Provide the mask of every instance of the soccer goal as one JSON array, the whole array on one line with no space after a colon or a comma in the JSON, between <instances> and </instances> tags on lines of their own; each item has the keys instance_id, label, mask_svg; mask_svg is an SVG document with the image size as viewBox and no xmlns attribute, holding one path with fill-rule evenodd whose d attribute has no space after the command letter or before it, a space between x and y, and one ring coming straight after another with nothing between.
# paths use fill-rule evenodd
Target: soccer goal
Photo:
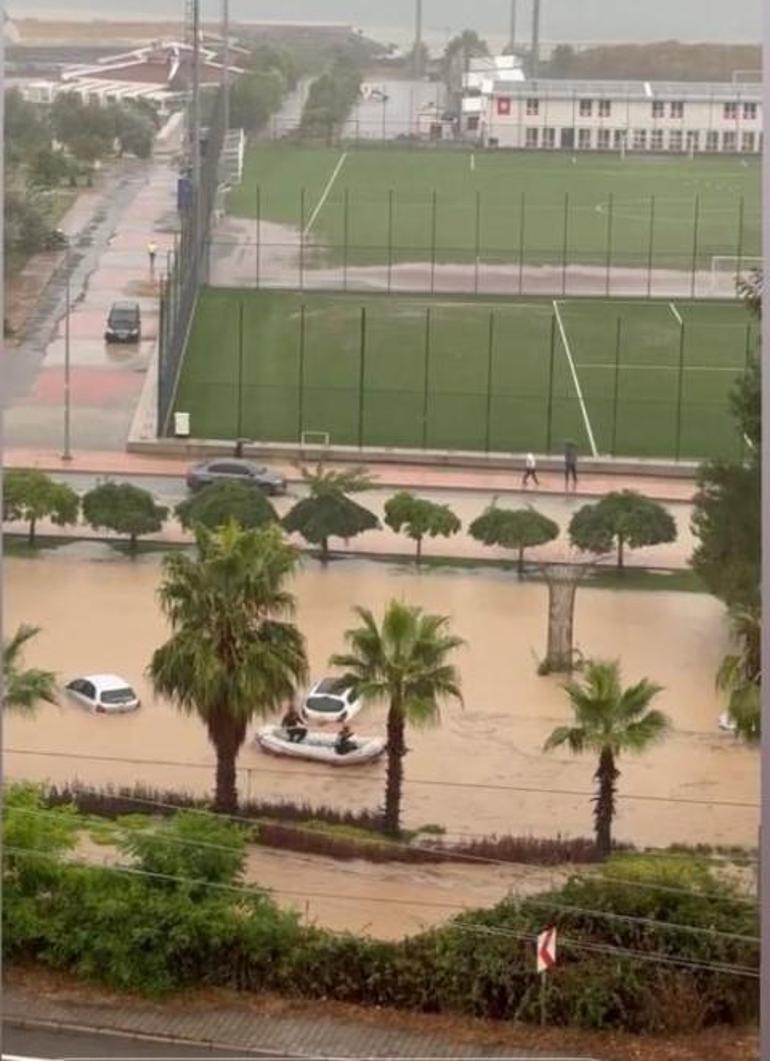
<instances>
[{"instance_id":1,"label":"soccer goal","mask_svg":"<svg viewBox=\"0 0 770 1061\"><path fill-rule=\"evenodd\" d=\"M330 433L323 431L308 430L301 433L300 445L302 449L324 450L328 448L330 444Z\"/></svg>"},{"instance_id":2,"label":"soccer goal","mask_svg":"<svg viewBox=\"0 0 770 1061\"><path fill-rule=\"evenodd\" d=\"M711 287L713 292L717 294L735 295L737 284L741 281L749 280L754 272L762 269L763 261L762 257L748 256L711 256Z\"/></svg>"}]
</instances>

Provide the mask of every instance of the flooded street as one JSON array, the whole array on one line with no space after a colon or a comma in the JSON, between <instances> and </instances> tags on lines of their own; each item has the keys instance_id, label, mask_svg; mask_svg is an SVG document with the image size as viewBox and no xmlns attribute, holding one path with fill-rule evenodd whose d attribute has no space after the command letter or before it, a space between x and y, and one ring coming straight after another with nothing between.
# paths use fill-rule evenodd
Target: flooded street
<instances>
[{"instance_id":1,"label":"flooded street","mask_svg":"<svg viewBox=\"0 0 770 1061\"><path fill-rule=\"evenodd\" d=\"M537 677L536 664L545 647L547 591L540 583L518 583L514 575L487 570L417 573L410 567L353 560L334 563L326 571L307 559L293 587L298 599L298 622L307 638L313 678L326 674L328 655L341 649L353 603L365 604L379 613L392 595L451 616L453 629L469 643L458 655L466 706L447 705L440 728L409 733L406 767L405 825L441 824L452 834L590 835L592 806L586 797L551 792L556 789L586 792L592 788L593 758L541 752L550 730L570 717L559 679ZM213 755L202 726L153 696L143 674L153 651L168 634L155 597L161 570L159 558L87 560L62 552L32 560L7 559L5 620L9 629L24 620L44 627L28 652L27 664L55 669L63 682L79 674L114 671L136 684L144 705L134 716L94 718L63 700L60 706L42 706L34 719L8 717L5 732L6 771L11 777L121 784L137 783L206 793L211 788ZM585 655L621 659L627 683L646 676L666 687L656 704L671 716L675 732L643 758L622 760L617 837L655 846L672 842L755 844L758 812L752 807L720 807L707 801L757 802L757 754L716 730L720 706L712 678L726 644L722 605L706 595L660 592L611 591L582 588L577 594L576 641ZM321 767L266 757L249 742L239 757L241 795L347 807L377 807L382 793L384 764L324 772ZM362 734L383 732L385 707L371 704L356 718L356 731ZM700 804L631 800L630 795L704 801ZM536 789L531 793L505 790L505 785ZM88 761L87 755L132 761Z\"/></svg>"}]
</instances>

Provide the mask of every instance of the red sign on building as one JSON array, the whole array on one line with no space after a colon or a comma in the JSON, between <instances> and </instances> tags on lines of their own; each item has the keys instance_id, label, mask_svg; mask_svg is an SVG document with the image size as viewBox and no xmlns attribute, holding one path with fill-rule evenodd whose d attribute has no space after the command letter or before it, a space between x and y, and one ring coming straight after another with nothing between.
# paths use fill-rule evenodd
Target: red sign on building
<instances>
[{"instance_id":1,"label":"red sign on building","mask_svg":"<svg viewBox=\"0 0 770 1061\"><path fill-rule=\"evenodd\" d=\"M498 97L497 102L497 111L498 115L507 116L511 114L511 99L508 97Z\"/></svg>"}]
</instances>

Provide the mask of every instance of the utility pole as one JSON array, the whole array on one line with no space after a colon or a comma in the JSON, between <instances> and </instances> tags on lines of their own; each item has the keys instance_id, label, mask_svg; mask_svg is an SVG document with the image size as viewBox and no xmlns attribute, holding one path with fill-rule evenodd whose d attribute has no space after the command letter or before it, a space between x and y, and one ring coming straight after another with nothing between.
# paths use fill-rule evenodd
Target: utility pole
<instances>
[{"instance_id":1,"label":"utility pole","mask_svg":"<svg viewBox=\"0 0 770 1061\"><path fill-rule=\"evenodd\" d=\"M192 17L192 62L191 81L192 85L191 108L191 174L193 193L193 240L194 254L197 259L201 217L201 179L200 128L200 0L193 0Z\"/></svg>"},{"instance_id":2,"label":"utility pole","mask_svg":"<svg viewBox=\"0 0 770 1061\"><path fill-rule=\"evenodd\" d=\"M70 244L68 240L66 251L65 262L65 303L64 336L64 440L62 460L68 462L72 460L71 443L71 342L70 325L71 303L71 259Z\"/></svg>"},{"instance_id":3,"label":"utility pole","mask_svg":"<svg viewBox=\"0 0 770 1061\"><path fill-rule=\"evenodd\" d=\"M510 11L509 34L509 49L512 54L516 46L517 24L517 0L510 0Z\"/></svg>"},{"instance_id":4,"label":"utility pole","mask_svg":"<svg viewBox=\"0 0 770 1061\"><path fill-rule=\"evenodd\" d=\"M422 53L423 19L423 0L415 0L415 33L413 59L414 75L417 80L421 79L423 75L423 57Z\"/></svg>"},{"instance_id":5,"label":"utility pole","mask_svg":"<svg viewBox=\"0 0 770 1061\"><path fill-rule=\"evenodd\" d=\"M230 126L230 33L229 0L222 0L222 33L224 42L223 63L223 76L224 132L226 136Z\"/></svg>"},{"instance_id":6,"label":"utility pole","mask_svg":"<svg viewBox=\"0 0 770 1061\"><path fill-rule=\"evenodd\" d=\"M540 34L541 10L541 0L533 0L532 19L532 37L530 71L530 75L533 80L537 79L539 70Z\"/></svg>"}]
</instances>

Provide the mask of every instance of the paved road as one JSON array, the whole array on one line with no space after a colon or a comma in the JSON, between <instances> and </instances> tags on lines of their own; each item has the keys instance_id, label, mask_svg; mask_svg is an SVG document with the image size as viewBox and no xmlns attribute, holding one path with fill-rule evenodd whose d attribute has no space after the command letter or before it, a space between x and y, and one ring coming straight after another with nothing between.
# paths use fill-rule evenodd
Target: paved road
<instances>
[{"instance_id":1,"label":"paved road","mask_svg":"<svg viewBox=\"0 0 770 1061\"><path fill-rule=\"evenodd\" d=\"M3 1058L52 1059L117 1058L121 1059L178 1058L190 1059L233 1058L274 1057L274 1055L215 1050L209 1050L204 1046L194 1047L106 1035L32 1030L22 1029L4 1024L2 1029L3 1043Z\"/></svg>"}]
</instances>

